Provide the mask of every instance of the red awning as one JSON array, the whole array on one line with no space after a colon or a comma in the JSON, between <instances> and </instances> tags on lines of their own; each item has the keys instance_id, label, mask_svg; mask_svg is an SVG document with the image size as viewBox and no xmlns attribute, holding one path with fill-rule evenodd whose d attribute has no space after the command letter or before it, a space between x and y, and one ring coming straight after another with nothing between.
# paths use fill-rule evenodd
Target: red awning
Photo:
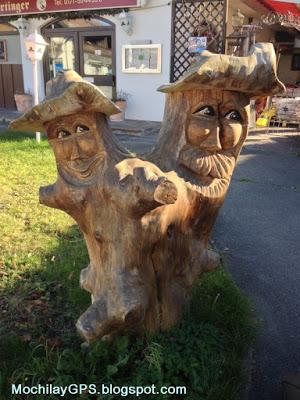
<instances>
[{"instance_id":1,"label":"red awning","mask_svg":"<svg viewBox=\"0 0 300 400\"><path fill-rule=\"evenodd\" d=\"M277 1L273 0L259 0L263 5L271 11L272 11L279 14L286 15L290 13L296 16L300 17L300 11L294 3L282 2Z\"/></svg>"}]
</instances>

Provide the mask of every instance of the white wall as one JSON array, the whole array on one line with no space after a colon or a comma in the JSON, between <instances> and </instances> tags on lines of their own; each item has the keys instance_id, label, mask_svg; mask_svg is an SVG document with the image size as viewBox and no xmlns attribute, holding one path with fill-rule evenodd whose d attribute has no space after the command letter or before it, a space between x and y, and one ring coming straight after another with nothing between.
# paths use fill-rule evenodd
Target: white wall
<instances>
[{"instance_id":1,"label":"white wall","mask_svg":"<svg viewBox=\"0 0 300 400\"><path fill-rule=\"evenodd\" d=\"M116 80L117 90L122 90L126 92L130 95L126 112L126 119L161 121L163 116L164 106L164 95L155 90L161 85L169 82L170 66L171 24L171 5L168 5L168 0L148 0L146 7L129 10L133 18L133 32L130 36L122 30L118 16L103 16L114 23L116 27ZM130 74L122 72L122 46L136 40L151 40L153 44L162 44L162 72L158 74ZM25 91L33 93L32 70L31 62L27 59L24 43L24 38L36 30L39 34L41 27L49 21L38 19L29 19L27 29L20 29L20 37ZM44 96L44 83L42 63L40 63L39 70L39 93L41 100ZM14 24L18 27L18 22Z\"/></svg>"},{"instance_id":2,"label":"white wall","mask_svg":"<svg viewBox=\"0 0 300 400\"><path fill-rule=\"evenodd\" d=\"M117 81L117 90L121 89L130 94L126 115L126 119L161 121L163 116L165 98L163 94L156 90L161 85L169 82L170 76L171 31L171 6L167 5L167 1L161 0L148 0L146 8L129 11L133 17L133 34L129 37L120 27L120 23L117 17L106 17L116 24L116 63L117 71L116 75ZM162 44L162 72L159 74L134 74L122 72L122 45L128 44L135 40L152 40L153 44Z\"/></svg>"}]
</instances>

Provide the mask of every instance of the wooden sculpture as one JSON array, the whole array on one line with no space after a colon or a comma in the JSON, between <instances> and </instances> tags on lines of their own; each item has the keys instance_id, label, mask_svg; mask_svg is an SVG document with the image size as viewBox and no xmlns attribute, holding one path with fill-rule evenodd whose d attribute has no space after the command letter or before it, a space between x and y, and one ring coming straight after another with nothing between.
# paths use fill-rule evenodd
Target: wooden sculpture
<instances>
[{"instance_id":1,"label":"wooden sculpture","mask_svg":"<svg viewBox=\"0 0 300 400\"><path fill-rule=\"evenodd\" d=\"M80 280L81 286L92 294L92 304L77 322L78 330L88 343L104 336L129 332L142 333L144 329L152 331L169 328L178 321L194 280L202 273L213 270L218 264L218 254L208 249L209 236L219 209L224 199L239 153L247 135L250 97L267 95L284 90L277 78L275 68L275 54L271 44L255 45L249 57L235 57L205 52L178 82L160 88L167 96L165 115L158 143L150 154L143 159L134 157L117 143L107 123L107 116L120 111L96 86L82 80L73 70L60 75L48 85L48 95L46 100L12 123L11 129L27 131L45 131L56 158L58 176L56 184L40 188L40 203L63 210L76 220L84 236L89 253L90 263L81 273Z\"/></svg>"}]
</instances>

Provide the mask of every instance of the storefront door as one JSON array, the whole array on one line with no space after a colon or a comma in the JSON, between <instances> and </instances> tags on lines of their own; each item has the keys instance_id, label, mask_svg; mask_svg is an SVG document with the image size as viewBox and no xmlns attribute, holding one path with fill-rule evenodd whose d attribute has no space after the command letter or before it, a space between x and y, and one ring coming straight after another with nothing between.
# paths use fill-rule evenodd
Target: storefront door
<instances>
[{"instance_id":1,"label":"storefront door","mask_svg":"<svg viewBox=\"0 0 300 400\"><path fill-rule=\"evenodd\" d=\"M43 29L43 36L49 44L45 58L45 77L46 81L55 77L60 70L72 69L79 73L82 77L98 86L109 98L113 98L115 91L115 46L114 27L110 25L93 28L65 28Z\"/></svg>"},{"instance_id":2,"label":"storefront door","mask_svg":"<svg viewBox=\"0 0 300 400\"><path fill-rule=\"evenodd\" d=\"M79 48L81 49L80 58L80 75L84 77L102 89L108 97L113 97L112 89L115 87L113 49L113 36L112 32L101 33L96 34L93 32L79 32Z\"/></svg>"},{"instance_id":3,"label":"storefront door","mask_svg":"<svg viewBox=\"0 0 300 400\"><path fill-rule=\"evenodd\" d=\"M19 32L15 27L5 23L0 23L0 108L14 109L16 108L15 97L16 94L24 94L24 89L23 74ZM1 118L1 111L0 116Z\"/></svg>"}]
</instances>

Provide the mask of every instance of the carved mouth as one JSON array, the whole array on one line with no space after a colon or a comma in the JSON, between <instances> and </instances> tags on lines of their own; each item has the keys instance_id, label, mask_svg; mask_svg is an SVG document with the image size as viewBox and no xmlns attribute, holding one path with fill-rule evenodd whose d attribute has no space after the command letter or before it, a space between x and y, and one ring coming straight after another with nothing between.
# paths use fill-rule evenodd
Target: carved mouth
<instances>
[{"instance_id":1,"label":"carved mouth","mask_svg":"<svg viewBox=\"0 0 300 400\"><path fill-rule=\"evenodd\" d=\"M94 165L97 161L98 157L92 159L88 158L78 158L72 161L67 163L67 165L68 169L79 173L83 176L85 177L90 175L94 169Z\"/></svg>"},{"instance_id":2,"label":"carved mouth","mask_svg":"<svg viewBox=\"0 0 300 400\"><path fill-rule=\"evenodd\" d=\"M59 165L58 170L61 176L68 182L72 183L77 180L90 182L91 178L95 175L96 171L100 165L104 163L104 157L98 154L92 158L78 158L75 160L64 163Z\"/></svg>"}]
</instances>

